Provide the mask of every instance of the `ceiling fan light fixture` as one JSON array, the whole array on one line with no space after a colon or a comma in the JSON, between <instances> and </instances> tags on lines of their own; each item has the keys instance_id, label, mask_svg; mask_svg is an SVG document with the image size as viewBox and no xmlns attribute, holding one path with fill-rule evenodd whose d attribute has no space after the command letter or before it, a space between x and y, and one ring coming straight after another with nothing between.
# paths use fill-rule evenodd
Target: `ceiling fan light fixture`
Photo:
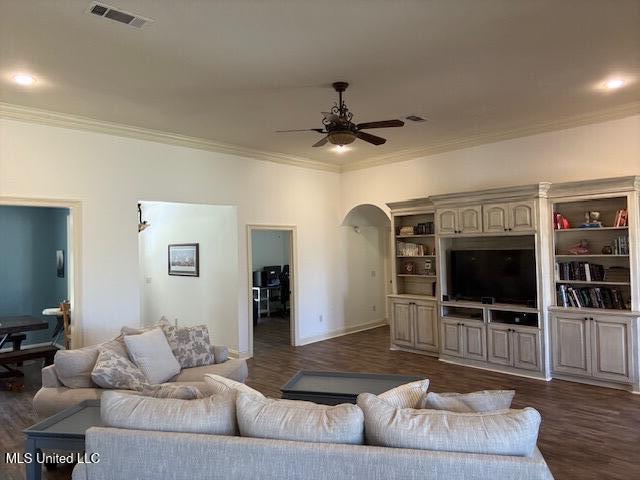
<instances>
[{"instance_id":1,"label":"ceiling fan light fixture","mask_svg":"<svg viewBox=\"0 0 640 480\"><path fill-rule=\"evenodd\" d=\"M328 138L329 142L335 145L342 146L350 144L354 142L356 138L356 136L353 132L349 131L336 131L328 133Z\"/></svg>"}]
</instances>

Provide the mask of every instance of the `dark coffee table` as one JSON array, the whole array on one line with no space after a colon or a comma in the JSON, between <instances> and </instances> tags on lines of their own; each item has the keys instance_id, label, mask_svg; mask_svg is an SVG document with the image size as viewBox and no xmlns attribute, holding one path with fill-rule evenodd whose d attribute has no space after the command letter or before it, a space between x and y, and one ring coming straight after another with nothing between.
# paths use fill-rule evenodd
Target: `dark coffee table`
<instances>
[{"instance_id":1,"label":"dark coffee table","mask_svg":"<svg viewBox=\"0 0 640 480\"><path fill-rule=\"evenodd\" d=\"M74 453L85 452L85 431L94 426L102 426L100 414L100 400L85 400L77 405L64 410L24 430L27 437L26 446L26 452L31 454L33 461L26 464L27 480L37 480L41 478L42 463L37 461L37 455L44 449L52 449Z\"/></svg>"},{"instance_id":2,"label":"dark coffee table","mask_svg":"<svg viewBox=\"0 0 640 480\"><path fill-rule=\"evenodd\" d=\"M294 375L281 389L283 399L304 400L327 405L336 405L342 403L350 403L355 404L358 395L363 392L378 394L403 384L423 379L423 376L408 376L388 374L381 374L346 372L322 372L301 370Z\"/></svg>"}]
</instances>

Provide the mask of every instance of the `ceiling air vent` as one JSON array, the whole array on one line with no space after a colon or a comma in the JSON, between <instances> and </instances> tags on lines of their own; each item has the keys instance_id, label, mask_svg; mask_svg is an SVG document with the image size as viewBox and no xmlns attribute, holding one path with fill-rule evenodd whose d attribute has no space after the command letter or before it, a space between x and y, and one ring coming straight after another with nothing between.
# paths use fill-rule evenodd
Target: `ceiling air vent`
<instances>
[{"instance_id":1,"label":"ceiling air vent","mask_svg":"<svg viewBox=\"0 0 640 480\"><path fill-rule=\"evenodd\" d=\"M153 21L152 19L146 18L135 14L129 13L108 5L95 2L92 2L87 11L89 13L137 28L142 28L144 25Z\"/></svg>"}]
</instances>

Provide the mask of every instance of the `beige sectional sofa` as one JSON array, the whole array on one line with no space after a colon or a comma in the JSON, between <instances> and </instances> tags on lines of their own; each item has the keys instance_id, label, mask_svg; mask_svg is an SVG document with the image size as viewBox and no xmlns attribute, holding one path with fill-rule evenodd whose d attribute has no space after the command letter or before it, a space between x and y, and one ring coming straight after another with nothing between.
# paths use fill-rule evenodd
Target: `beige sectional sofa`
<instances>
[{"instance_id":1,"label":"beige sectional sofa","mask_svg":"<svg viewBox=\"0 0 640 480\"><path fill-rule=\"evenodd\" d=\"M64 385L59 378L54 364L42 369L42 387L36 394L33 401L34 408L39 417L45 418L85 400L92 399L99 399L105 390L96 386L92 388L69 388ZM201 391L206 392L207 387L203 380L203 376L208 373L214 374L233 379L239 382L244 382L248 374L248 370L245 360L232 359L228 357L228 348L223 346L214 346L213 350L216 363L209 365L183 369L179 374L168 381L180 384L186 384L198 387Z\"/></svg>"}]
</instances>

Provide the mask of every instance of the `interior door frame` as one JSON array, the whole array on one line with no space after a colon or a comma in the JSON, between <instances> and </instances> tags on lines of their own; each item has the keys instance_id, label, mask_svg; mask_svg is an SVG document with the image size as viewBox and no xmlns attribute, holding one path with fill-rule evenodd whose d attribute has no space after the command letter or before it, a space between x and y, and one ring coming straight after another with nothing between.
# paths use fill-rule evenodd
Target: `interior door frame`
<instances>
[{"instance_id":1,"label":"interior door frame","mask_svg":"<svg viewBox=\"0 0 640 480\"><path fill-rule=\"evenodd\" d=\"M248 317L249 347L249 357L253 357L253 342L254 338L253 319L253 291L252 293L253 279L252 232L262 230L290 232L291 237L289 257L290 263L290 286L293 290L290 300L290 339L292 345L296 346L300 344L298 322L298 282L297 267L298 263L297 246L297 226L293 225L277 225L255 224L247 224L247 250L248 298Z\"/></svg>"},{"instance_id":2,"label":"interior door frame","mask_svg":"<svg viewBox=\"0 0 640 480\"><path fill-rule=\"evenodd\" d=\"M33 198L0 196L0 206L36 207L53 208L69 208L69 214L67 226L67 249L65 261L67 265L67 291L71 307L72 329L73 333L71 348L78 348L83 345L82 288L82 202L74 200Z\"/></svg>"}]
</instances>

